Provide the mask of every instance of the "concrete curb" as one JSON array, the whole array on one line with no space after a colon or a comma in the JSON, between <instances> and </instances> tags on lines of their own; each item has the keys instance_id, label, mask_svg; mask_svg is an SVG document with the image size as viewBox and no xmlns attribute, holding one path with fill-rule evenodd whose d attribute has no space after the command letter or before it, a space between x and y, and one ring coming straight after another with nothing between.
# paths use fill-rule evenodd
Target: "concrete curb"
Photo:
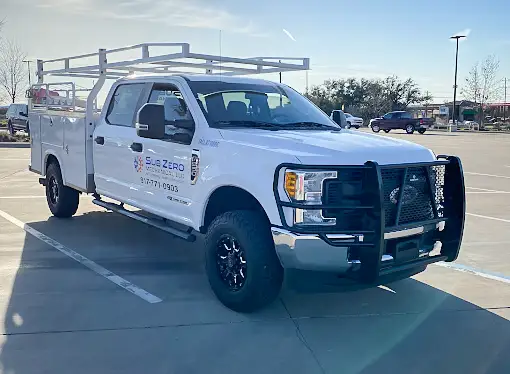
<instances>
[{"instance_id":1,"label":"concrete curb","mask_svg":"<svg viewBox=\"0 0 510 374\"><path fill-rule=\"evenodd\" d=\"M30 148L30 143L28 142L0 142L0 149L3 148Z\"/></svg>"}]
</instances>

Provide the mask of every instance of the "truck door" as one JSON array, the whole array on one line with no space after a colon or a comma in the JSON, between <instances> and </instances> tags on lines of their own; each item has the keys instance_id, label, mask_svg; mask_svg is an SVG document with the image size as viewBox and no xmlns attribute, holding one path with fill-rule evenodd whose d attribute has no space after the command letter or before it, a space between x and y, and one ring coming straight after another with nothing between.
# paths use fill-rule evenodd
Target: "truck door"
<instances>
[{"instance_id":1,"label":"truck door","mask_svg":"<svg viewBox=\"0 0 510 374\"><path fill-rule=\"evenodd\" d=\"M188 223L191 213L191 205L193 198L194 187L191 175L191 165L193 154L191 143L194 133L194 121L188 106L179 81L171 83L153 83L147 102L164 104L165 112L165 120L170 124L166 126L165 139L149 139L136 136L133 141L141 146L142 152L133 155L131 177L130 184L134 185L139 199L148 207L151 212L184 224ZM175 123L175 120L185 120L192 125L190 129L177 128L169 123ZM194 157L198 157L197 152Z\"/></svg>"},{"instance_id":2,"label":"truck door","mask_svg":"<svg viewBox=\"0 0 510 374\"><path fill-rule=\"evenodd\" d=\"M145 98L146 84L138 82L121 83L116 87L112 88L113 93L109 99L108 107L104 117L99 120L93 135L93 151L94 179L97 193L128 203L132 200L136 201L139 196L131 184L135 170L133 163L143 154L133 144L136 138L135 121L136 114Z\"/></svg>"}]
</instances>

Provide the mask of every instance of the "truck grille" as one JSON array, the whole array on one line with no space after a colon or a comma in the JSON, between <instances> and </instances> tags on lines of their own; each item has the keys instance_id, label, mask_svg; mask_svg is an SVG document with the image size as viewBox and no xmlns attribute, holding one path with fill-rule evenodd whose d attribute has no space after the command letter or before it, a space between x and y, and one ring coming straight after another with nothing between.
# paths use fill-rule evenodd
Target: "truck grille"
<instances>
[{"instance_id":1,"label":"truck grille","mask_svg":"<svg viewBox=\"0 0 510 374\"><path fill-rule=\"evenodd\" d=\"M407 167L406 184L401 197L400 193L406 168L381 168L383 202L386 228L406 224L435 219L434 208L436 209L438 218L443 216L444 201L443 192L445 169L444 164L439 166ZM339 175L338 179L325 182L324 191L324 204L350 206L363 205L363 177L356 173L352 172L347 175ZM325 217L334 217L343 222L351 220L358 221L363 220L362 215L368 212L326 209L322 212ZM399 199L402 200L399 218L397 223L397 215ZM356 215L349 218L349 212Z\"/></svg>"}]
</instances>

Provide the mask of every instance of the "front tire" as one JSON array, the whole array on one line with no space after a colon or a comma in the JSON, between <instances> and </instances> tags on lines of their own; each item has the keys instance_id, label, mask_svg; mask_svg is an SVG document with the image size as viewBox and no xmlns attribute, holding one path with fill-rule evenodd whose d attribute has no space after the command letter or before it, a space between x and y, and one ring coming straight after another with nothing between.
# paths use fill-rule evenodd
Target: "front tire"
<instances>
[{"instance_id":1,"label":"front tire","mask_svg":"<svg viewBox=\"0 0 510 374\"><path fill-rule=\"evenodd\" d=\"M345 127L346 129L350 129L351 127L351 123L349 122L347 122Z\"/></svg>"},{"instance_id":2,"label":"front tire","mask_svg":"<svg viewBox=\"0 0 510 374\"><path fill-rule=\"evenodd\" d=\"M249 313L268 305L276 299L281 289L283 280L283 269L276 254L269 225L263 214L253 211L231 211L216 217L209 227L205 239L206 271L211 288L219 300L227 307L238 312Z\"/></svg>"},{"instance_id":3,"label":"front tire","mask_svg":"<svg viewBox=\"0 0 510 374\"><path fill-rule=\"evenodd\" d=\"M405 130L407 134L413 134L415 130L414 125L412 124L407 124Z\"/></svg>"},{"instance_id":4,"label":"front tire","mask_svg":"<svg viewBox=\"0 0 510 374\"><path fill-rule=\"evenodd\" d=\"M377 133L381 130L380 129L379 125L372 125L371 128L373 132Z\"/></svg>"},{"instance_id":5,"label":"front tire","mask_svg":"<svg viewBox=\"0 0 510 374\"><path fill-rule=\"evenodd\" d=\"M47 167L46 180L46 195L48 206L55 217L62 218L68 218L74 215L78 209L79 201L79 195L78 191L64 185L59 164L52 163Z\"/></svg>"}]
</instances>

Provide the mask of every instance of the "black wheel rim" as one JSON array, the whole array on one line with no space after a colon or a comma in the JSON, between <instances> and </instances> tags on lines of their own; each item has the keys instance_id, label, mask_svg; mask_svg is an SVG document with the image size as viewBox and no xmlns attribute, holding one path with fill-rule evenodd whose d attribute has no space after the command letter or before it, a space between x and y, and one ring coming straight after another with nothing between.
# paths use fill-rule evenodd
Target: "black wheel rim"
<instances>
[{"instance_id":1,"label":"black wheel rim","mask_svg":"<svg viewBox=\"0 0 510 374\"><path fill-rule=\"evenodd\" d=\"M244 252L238 241L232 235L223 235L218 241L216 247L216 257L217 269L221 280L231 292L236 292L242 289L245 283L247 274L247 263L244 256Z\"/></svg>"},{"instance_id":2,"label":"black wheel rim","mask_svg":"<svg viewBox=\"0 0 510 374\"><path fill-rule=\"evenodd\" d=\"M59 195L58 184L55 177L51 176L48 182L48 189L50 202L54 205L58 203Z\"/></svg>"}]
</instances>

